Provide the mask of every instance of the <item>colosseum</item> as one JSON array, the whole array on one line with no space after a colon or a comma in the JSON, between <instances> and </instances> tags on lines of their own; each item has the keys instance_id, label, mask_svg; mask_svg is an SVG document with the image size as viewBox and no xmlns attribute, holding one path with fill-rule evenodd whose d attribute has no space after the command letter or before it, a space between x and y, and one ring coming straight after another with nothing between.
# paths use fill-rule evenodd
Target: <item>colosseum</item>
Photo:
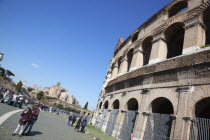
<instances>
[{"instance_id":1,"label":"colosseum","mask_svg":"<svg viewBox=\"0 0 210 140\"><path fill-rule=\"evenodd\" d=\"M120 38L115 48L101 92L96 110L94 115L93 124L104 132L115 137L116 139L125 140L210 140L210 44L210 0L174 0L160 10L137 29L126 39Z\"/></svg>"}]
</instances>

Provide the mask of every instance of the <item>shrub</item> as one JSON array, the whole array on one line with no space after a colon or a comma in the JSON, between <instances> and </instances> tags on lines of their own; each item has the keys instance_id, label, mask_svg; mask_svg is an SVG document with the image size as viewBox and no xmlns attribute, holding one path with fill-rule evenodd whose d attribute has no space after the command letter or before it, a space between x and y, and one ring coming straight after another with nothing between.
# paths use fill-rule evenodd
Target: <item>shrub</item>
<instances>
[{"instance_id":1,"label":"shrub","mask_svg":"<svg viewBox=\"0 0 210 140\"><path fill-rule=\"evenodd\" d=\"M37 93L37 99L40 100L44 97L44 93L45 92L41 91Z\"/></svg>"}]
</instances>

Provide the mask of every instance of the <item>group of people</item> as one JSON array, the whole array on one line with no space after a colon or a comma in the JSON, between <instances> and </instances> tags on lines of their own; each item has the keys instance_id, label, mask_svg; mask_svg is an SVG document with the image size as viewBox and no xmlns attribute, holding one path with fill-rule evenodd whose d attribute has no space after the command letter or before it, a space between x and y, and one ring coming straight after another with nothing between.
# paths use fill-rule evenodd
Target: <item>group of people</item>
<instances>
[{"instance_id":1,"label":"group of people","mask_svg":"<svg viewBox=\"0 0 210 140\"><path fill-rule=\"evenodd\" d=\"M29 135L32 129L32 128L36 121L37 121L40 110L37 105L33 105L31 110L31 108L28 108L22 112L21 116L21 120L20 118L19 123L17 127L12 135L13 136L17 135L17 131L19 130L20 127L19 136L20 138L23 135Z\"/></svg>"},{"instance_id":2,"label":"group of people","mask_svg":"<svg viewBox=\"0 0 210 140\"><path fill-rule=\"evenodd\" d=\"M7 89L0 88L0 103L6 103L6 104L21 108L22 108L22 106L25 101L24 97L22 95L14 94L16 93Z\"/></svg>"},{"instance_id":3,"label":"group of people","mask_svg":"<svg viewBox=\"0 0 210 140\"><path fill-rule=\"evenodd\" d=\"M75 131L85 133L85 127L86 127L89 114L88 115L88 116L83 115L79 117L79 118L75 127ZM67 125L68 125L71 126L69 125L73 126L77 119L77 116L73 114L74 115L70 115L69 118Z\"/></svg>"}]
</instances>

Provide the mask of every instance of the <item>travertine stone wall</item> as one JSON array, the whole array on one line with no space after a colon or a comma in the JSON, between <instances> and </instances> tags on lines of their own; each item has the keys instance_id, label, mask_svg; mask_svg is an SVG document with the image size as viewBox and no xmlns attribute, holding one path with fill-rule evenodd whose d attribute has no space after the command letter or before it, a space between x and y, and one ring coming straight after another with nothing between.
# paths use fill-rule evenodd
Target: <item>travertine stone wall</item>
<instances>
[{"instance_id":1,"label":"travertine stone wall","mask_svg":"<svg viewBox=\"0 0 210 140\"><path fill-rule=\"evenodd\" d=\"M114 129L112 133L116 138L120 135L120 131L124 120L125 113L128 109L128 104L131 99L135 99L138 103L138 107L136 110L138 114L135 121L135 125L133 131L133 140L142 140L144 136L144 132L146 128L146 123L149 117L153 113L157 113L153 105L155 100L157 106L161 106L161 103L168 102L174 111L169 113L173 119L171 129L170 138L182 140L189 140L191 123L190 118L196 117L196 104L204 99L210 99L210 48L202 48L206 43L206 30L208 26L204 24L204 19L209 19L205 17L204 13L210 5L210 0L173 0L172 2L165 6L131 34L128 38L124 40L121 37L115 48L114 54L111 60L98 102L94 118L98 117L103 111L106 102L110 105L105 109L109 110L105 119L108 120L109 116L109 111L113 110L113 105L114 101L119 100L119 110ZM149 59L149 64L144 65L144 61L146 53L143 43L148 37L152 38L152 47ZM133 55L130 68L128 71L128 52L133 48ZM183 44L174 44L170 45L174 38L174 36L180 38ZM107 122L103 124L103 131L106 131ZM181 49L181 53L174 54L173 52L179 49ZM182 32L183 37L177 36L178 32ZM121 58L123 59L119 65L118 61ZM164 106L158 110L164 110ZM178 48L169 48L173 46ZM186 6L186 9L181 9ZM173 55L170 57L169 53Z\"/></svg>"}]
</instances>

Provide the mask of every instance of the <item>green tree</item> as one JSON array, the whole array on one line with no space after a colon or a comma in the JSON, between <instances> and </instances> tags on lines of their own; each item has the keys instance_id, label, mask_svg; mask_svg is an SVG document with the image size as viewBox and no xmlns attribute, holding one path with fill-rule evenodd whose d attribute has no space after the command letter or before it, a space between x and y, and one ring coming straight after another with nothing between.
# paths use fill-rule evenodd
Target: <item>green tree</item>
<instances>
[{"instance_id":1,"label":"green tree","mask_svg":"<svg viewBox=\"0 0 210 140\"><path fill-rule=\"evenodd\" d=\"M20 93L23 85L21 81L19 81L17 85L16 84L15 88L18 93Z\"/></svg>"},{"instance_id":2,"label":"green tree","mask_svg":"<svg viewBox=\"0 0 210 140\"><path fill-rule=\"evenodd\" d=\"M41 91L37 93L37 99L40 100L44 97L44 93L45 92Z\"/></svg>"},{"instance_id":3,"label":"green tree","mask_svg":"<svg viewBox=\"0 0 210 140\"><path fill-rule=\"evenodd\" d=\"M87 109L88 107L88 102L87 102L84 107L84 109Z\"/></svg>"},{"instance_id":4,"label":"green tree","mask_svg":"<svg viewBox=\"0 0 210 140\"><path fill-rule=\"evenodd\" d=\"M62 104L57 104L56 107L60 109L63 109L64 108Z\"/></svg>"},{"instance_id":5,"label":"green tree","mask_svg":"<svg viewBox=\"0 0 210 140\"><path fill-rule=\"evenodd\" d=\"M74 99L73 103L71 104L75 105L76 100Z\"/></svg>"},{"instance_id":6,"label":"green tree","mask_svg":"<svg viewBox=\"0 0 210 140\"><path fill-rule=\"evenodd\" d=\"M9 82L13 81L12 80L10 77L13 76L15 76L14 73L13 73L9 70L7 70L2 67L0 67L0 75L4 80L6 85L7 80Z\"/></svg>"},{"instance_id":7,"label":"green tree","mask_svg":"<svg viewBox=\"0 0 210 140\"><path fill-rule=\"evenodd\" d=\"M29 92L33 91L33 88L29 87L28 86L28 90Z\"/></svg>"}]
</instances>

